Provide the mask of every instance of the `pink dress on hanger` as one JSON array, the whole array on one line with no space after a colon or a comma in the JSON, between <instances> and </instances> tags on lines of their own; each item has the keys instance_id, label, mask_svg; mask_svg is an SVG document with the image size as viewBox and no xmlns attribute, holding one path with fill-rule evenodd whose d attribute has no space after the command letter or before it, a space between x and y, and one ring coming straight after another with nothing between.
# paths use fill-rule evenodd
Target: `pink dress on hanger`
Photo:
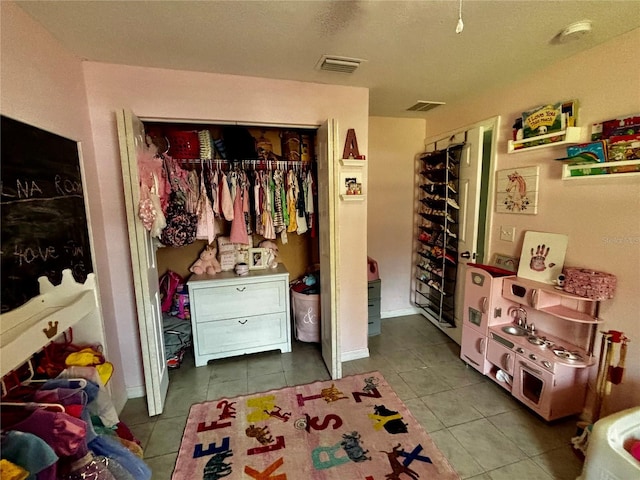
<instances>
[{"instance_id":1,"label":"pink dress on hanger","mask_svg":"<svg viewBox=\"0 0 640 480\"><path fill-rule=\"evenodd\" d=\"M244 211L243 190L241 185L236 185L236 193L233 205L233 218L231 226L230 239L231 243L245 244L245 245L249 243L245 220Z\"/></svg>"}]
</instances>

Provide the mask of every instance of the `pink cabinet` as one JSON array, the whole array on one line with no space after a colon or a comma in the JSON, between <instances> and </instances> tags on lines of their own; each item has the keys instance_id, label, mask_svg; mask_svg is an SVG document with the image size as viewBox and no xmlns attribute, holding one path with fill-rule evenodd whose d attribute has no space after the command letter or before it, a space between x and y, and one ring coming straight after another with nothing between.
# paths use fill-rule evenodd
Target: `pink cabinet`
<instances>
[{"instance_id":1,"label":"pink cabinet","mask_svg":"<svg viewBox=\"0 0 640 480\"><path fill-rule=\"evenodd\" d=\"M512 377L514 376L515 354L511 349L498 343L492 339L488 341L486 357L488 362ZM510 384L505 382L500 379L497 379L499 384L510 391Z\"/></svg>"},{"instance_id":2,"label":"pink cabinet","mask_svg":"<svg viewBox=\"0 0 640 480\"><path fill-rule=\"evenodd\" d=\"M468 267L466 272L463 315L463 328L468 326L486 334L488 326L504 323L508 323L511 319L508 315L507 311L510 306L517 306L517 304L503 297L502 290L503 279L512 273L504 271L488 271L478 266Z\"/></svg>"},{"instance_id":3,"label":"pink cabinet","mask_svg":"<svg viewBox=\"0 0 640 480\"><path fill-rule=\"evenodd\" d=\"M463 327L462 333L461 352L460 356L463 361L483 374L487 374L489 372L491 365L486 359L486 346L487 338L485 334L468 327Z\"/></svg>"}]
</instances>

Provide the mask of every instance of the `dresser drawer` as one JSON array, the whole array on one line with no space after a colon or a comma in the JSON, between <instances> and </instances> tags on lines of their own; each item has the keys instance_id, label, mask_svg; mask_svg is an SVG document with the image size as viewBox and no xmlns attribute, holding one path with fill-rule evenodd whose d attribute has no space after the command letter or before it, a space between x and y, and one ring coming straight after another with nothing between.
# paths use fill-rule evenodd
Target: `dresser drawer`
<instances>
[{"instance_id":1,"label":"dresser drawer","mask_svg":"<svg viewBox=\"0 0 640 480\"><path fill-rule=\"evenodd\" d=\"M232 319L213 321L198 324L196 342L198 355L206 355L224 352L233 352L240 355L246 349L280 343L287 340L287 320L284 312L279 314L263 315L248 317L240 317Z\"/></svg>"},{"instance_id":2,"label":"dresser drawer","mask_svg":"<svg viewBox=\"0 0 640 480\"><path fill-rule=\"evenodd\" d=\"M285 312L287 308L287 296L288 292L285 282L265 282L218 286L207 288L191 288L190 308L195 309L195 318L197 323L201 323L245 316L261 315Z\"/></svg>"},{"instance_id":3,"label":"dresser drawer","mask_svg":"<svg viewBox=\"0 0 640 480\"><path fill-rule=\"evenodd\" d=\"M380 315L380 299L369 299L368 302L368 316L369 318L377 316L378 318Z\"/></svg>"},{"instance_id":4,"label":"dresser drawer","mask_svg":"<svg viewBox=\"0 0 640 480\"><path fill-rule=\"evenodd\" d=\"M381 280L379 279L377 280L369 281L368 284L368 299L379 299L381 295Z\"/></svg>"}]
</instances>

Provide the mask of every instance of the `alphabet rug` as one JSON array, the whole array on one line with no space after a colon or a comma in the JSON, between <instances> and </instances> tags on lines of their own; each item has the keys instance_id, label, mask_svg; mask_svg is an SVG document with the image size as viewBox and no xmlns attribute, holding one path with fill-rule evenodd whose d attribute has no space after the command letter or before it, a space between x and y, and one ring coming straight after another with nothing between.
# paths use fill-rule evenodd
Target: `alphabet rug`
<instances>
[{"instance_id":1,"label":"alphabet rug","mask_svg":"<svg viewBox=\"0 0 640 480\"><path fill-rule=\"evenodd\" d=\"M378 371L344 378L284 388L256 394L194 404L190 410L172 480L346 480L389 480L460 479L446 459Z\"/></svg>"}]
</instances>

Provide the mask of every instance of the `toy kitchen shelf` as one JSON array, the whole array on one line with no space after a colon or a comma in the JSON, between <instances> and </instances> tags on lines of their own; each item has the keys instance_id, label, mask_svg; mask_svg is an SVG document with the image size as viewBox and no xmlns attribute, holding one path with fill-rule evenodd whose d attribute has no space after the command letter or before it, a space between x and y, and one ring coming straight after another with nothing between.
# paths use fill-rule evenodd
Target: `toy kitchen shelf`
<instances>
[{"instance_id":1,"label":"toy kitchen shelf","mask_svg":"<svg viewBox=\"0 0 640 480\"><path fill-rule=\"evenodd\" d=\"M526 138L521 140L508 140L508 153L517 153L549 147L553 147L565 144L576 144L581 143L582 127L567 127L565 130L554 132L538 136ZM563 140L549 143L545 143L528 147L524 145L528 143L555 137L563 137Z\"/></svg>"},{"instance_id":2,"label":"toy kitchen shelf","mask_svg":"<svg viewBox=\"0 0 640 480\"><path fill-rule=\"evenodd\" d=\"M557 289L553 285L515 277L508 277L503 280L503 296L508 299L562 319L580 323L595 324L604 323L598 317L599 301L579 296Z\"/></svg>"},{"instance_id":3,"label":"toy kitchen shelf","mask_svg":"<svg viewBox=\"0 0 640 480\"><path fill-rule=\"evenodd\" d=\"M595 178L629 176L636 176L640 175L640 159L604 162L600 163L591 163L574 165L564 164L562 167L562 180L571 180L588 178L590 179ZM620 172L610 171L610 169L615 169L627 166L635 166L636 171ZM581 174L577 175L573 172L581 171ZM591 170L600 170L592 173ZM604 172L601 171L603 169L607 170Z\"/></svg>"}]
</instances>

